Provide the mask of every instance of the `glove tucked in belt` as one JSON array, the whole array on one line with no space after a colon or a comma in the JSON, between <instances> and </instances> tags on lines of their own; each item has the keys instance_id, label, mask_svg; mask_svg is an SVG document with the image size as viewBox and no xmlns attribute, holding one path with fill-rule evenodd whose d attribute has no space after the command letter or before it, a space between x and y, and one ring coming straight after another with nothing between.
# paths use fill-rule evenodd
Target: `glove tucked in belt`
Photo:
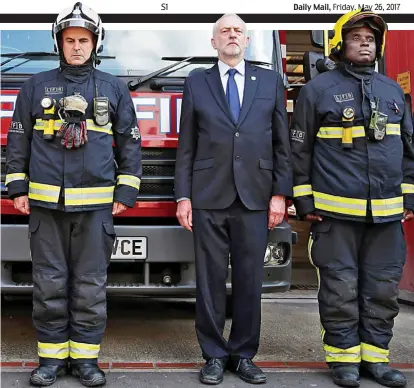
<instances>
[{"instance_id":1,"label":"glove tucked in belt","mask_svg":"<svg viewBox=\"0 0 414 388\"><path fill-rule=\"evenodd\" d=\"M63 123L56 135L56 136L62 138L61 143L66 149L79 148L88 142L87 131L87 127L85 118L85 114L88 104L83 96L77 94L60 99L59 103L60 107L59 116L63 110L63 117L61 116Z\"/></svg>"}]
</instances>

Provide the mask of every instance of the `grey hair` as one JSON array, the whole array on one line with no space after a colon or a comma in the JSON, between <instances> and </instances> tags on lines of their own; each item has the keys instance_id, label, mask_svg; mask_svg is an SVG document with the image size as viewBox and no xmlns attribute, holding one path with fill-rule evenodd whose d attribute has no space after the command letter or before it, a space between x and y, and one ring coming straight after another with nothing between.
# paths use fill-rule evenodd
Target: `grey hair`
<instances>
[{"instance_id":1,"label":"grey hair","mask_svg":"<svg viewBox=\"0 0 414 388\"><path fill-rule=\"evenodd\" d=\"M215 36L217 31L220 20L227 17L232 16L236 17L242 22L244 29L245 34L247 34L247 26L243 19L241 17L234 13L226 13L218 19L215 23L213 27L213 37Z\"/></svg>"}]
</instances>

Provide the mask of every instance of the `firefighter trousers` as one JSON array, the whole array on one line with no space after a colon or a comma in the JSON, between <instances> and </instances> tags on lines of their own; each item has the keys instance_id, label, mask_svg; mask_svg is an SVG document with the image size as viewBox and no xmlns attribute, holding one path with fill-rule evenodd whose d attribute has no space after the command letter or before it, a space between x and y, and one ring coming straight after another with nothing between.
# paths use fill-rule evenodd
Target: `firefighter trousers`
<instances>
[{"instance_id":1,"label":"firefighter trousers","mask_svg":"<svg viewBox=\"0 0 414 388\"><path fill-rule=\"evenodd\" d=\"M398 287L405 261L406 248L403 227L400 221L376 224L334 219L325 217L323 221L311 224L309 244L309 258L317 270L319 285L318 299L321 324L321 332L326 362L333 367L336 363L389 362L389 343L392 337L392 329L399 310L397 299Z\"/></svg>"},{"instance_id":2,"label":"firefighter trousers","mask_svg":"<svg viewBox=\"0 0 414 388\"><path fill-rule=\"evenodd\" d=\"M100 345L106 325L106 292L107 270L110 261L115 235L111 209L79 212L67 212L36 207L32 207L29 222L30 245L33 268L33 323L37 332L39 361L43 364L65 364L69 357L71 363L87 362L96 364L100 348Z\"/></svg>"}]
</instances>

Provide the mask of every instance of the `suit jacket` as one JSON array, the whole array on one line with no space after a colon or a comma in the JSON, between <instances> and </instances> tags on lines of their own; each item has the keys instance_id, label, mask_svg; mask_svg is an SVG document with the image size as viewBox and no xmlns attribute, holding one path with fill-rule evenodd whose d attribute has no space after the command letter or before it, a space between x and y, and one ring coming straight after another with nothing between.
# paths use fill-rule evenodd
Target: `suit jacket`
<instances>
[{"instance_id":1,"label":"suit jacket","mask_svg":"<svg viewBox=\"0 0 414 388\"><path fill-rule=\"evenodd\" d=\"M185 82L180 123L180 130L175 171L175 198L187 197L191 199L193 208L202 209L223 209L231 205L238 193L243 204L250 210L267 210L272 195L282 195L291 198L293 185L291 156L287 115L285 104L284 88L281 76L276 72L251 65L246 61L244 96L238 122L234 121L223 89L217 64L205 71L196 73L188 77Z\"/></svg>"}]
</instances>

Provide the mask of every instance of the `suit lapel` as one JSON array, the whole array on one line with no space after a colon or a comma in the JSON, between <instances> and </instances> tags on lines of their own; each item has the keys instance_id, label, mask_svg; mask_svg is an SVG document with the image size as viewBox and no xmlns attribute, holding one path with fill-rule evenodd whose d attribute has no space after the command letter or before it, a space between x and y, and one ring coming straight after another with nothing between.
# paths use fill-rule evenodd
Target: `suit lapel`
<instances>
[{"instance_id":1,"label":"suit lapel","mask_svg":"<svg viewBox=\"0 0 414 388\"><path fill-rule=\"evenodd\" d=\"M234 119L230 110L223 88L217 63L216 65L206 71L206 79L212 93L218 104L225 114L230 118L233 123Z\"/></svg>"},{"instance_id":2,"label":"suit lapel","mask_svg":"<svg viewBox=\"0 0 414 388\"><path fill-rule=\"evenodd\" d=\"M259 80L255 66L250 65L246 60L245 80L244 93L243 100L239 117L238 125L241 125L248 113L251 107L253 100L255 96Z\"/></svg>"}]
</instances>

